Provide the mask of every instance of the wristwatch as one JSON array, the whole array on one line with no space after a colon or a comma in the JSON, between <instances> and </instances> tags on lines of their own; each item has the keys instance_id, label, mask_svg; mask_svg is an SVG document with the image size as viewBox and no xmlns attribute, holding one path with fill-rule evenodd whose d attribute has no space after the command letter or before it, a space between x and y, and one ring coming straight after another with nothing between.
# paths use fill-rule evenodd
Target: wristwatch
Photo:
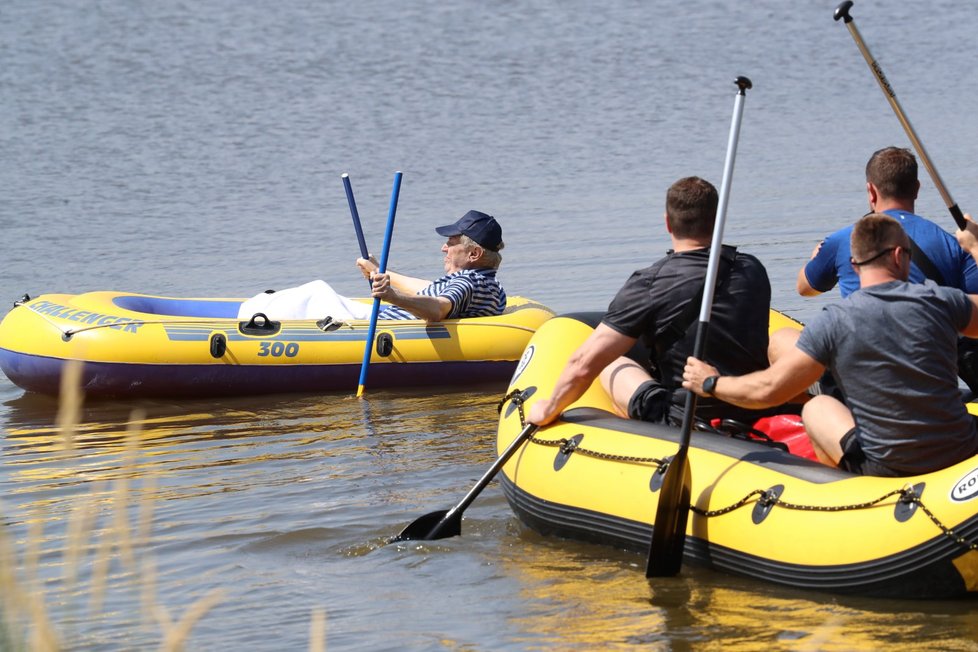
<instances>
[{"instance_id":1,"label":"wristwatch","mask_svg":"<svg viewBox=\"0 0 978 652\"><path fill-rule=\"evenodd\" d=\"M703 381L703 391L707 394L711 396L715 397L715 391L717 382L720 376L714 375L707 378Z\"/></svg>"}]
</instances>

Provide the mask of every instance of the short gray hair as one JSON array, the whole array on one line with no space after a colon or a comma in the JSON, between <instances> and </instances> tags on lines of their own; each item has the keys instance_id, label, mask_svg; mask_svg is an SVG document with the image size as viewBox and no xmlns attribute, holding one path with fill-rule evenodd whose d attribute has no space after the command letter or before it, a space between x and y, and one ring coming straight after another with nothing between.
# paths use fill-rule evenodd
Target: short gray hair
<instances>
[{"instance_id":1,"label":"short gray hair","mask_svg":"<svg viewBox=\"0 0 978 652\"><path fill-rule=\"evenodd\" d=\"M476 246L480 247L484 251L478 262L480 266L492 269L498 269L502 261L502 257L499 252L504 248L504 243L501 241L497 251L491 251L478 243L468 236L464 234L460 236L460 243L468 250Z\"/></svg>"}]
</instances>

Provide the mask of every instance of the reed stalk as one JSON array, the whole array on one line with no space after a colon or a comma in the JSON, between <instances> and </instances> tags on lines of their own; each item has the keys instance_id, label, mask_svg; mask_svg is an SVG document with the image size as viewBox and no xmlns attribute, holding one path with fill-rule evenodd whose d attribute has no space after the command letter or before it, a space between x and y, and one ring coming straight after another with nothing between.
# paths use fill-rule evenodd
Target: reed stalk
<instances>
[{"instance_id":1,"label":"reed stalk","mask_svg":"<svg viewBox=\"0 0 978 652\"><path fill-rule=\"evenodd\" d=\"M81 387L83 363L77 360L69 360L63 367L60 385L59 406L56 420L56 424L62 436L65 451L73 451L75 447L76 430L81 417L81 409L84 397Z\"/></svg>"},{"instance_id":2,"label":"reed stalk","mask_svg":"<svg viewBox=\"0 0 978 652\"><path fill-rule=\"evenodd\" d=\"M138 464L144 411L135 409L126 425L125 448L119 474L110 487L104 479L89 482L89 490L74 498L67 515L59 590L70 597L87 588L89 620L102 616L107 592L119 585L111 583L114 561L133 579L132 585L138 592L142 624L156 621L161 631L160 651L179 652L184 649L194 626L225 597L225 590L218 588L209 591L187 608L177 621L157 598L157 569L150 546L158 483L154 475L141 472ZM26 650L45 652L78 646L63 639L49 613L41 570L41 559L44 554L44 514L33 514L27 520L27 532L23 553L19 558L7 524L0 522L0 650ZM80 451L78 434L84 397L80 388L83 366L80 362L69 362L64 367L56 426L60 435L62 455L69 456ZM309 628L309 652L324 652L326 645L326 613L323 608L312 610ZM108 505L107 523L99 530L99 505ZM91 569L85 585L81 576L83 568ZM136 511L135 528L130 524L129 511ZM141 480L138 495L134 490L133 481ZM0 504L0 514L8 513Z\"/></svg>"},{"instance_id":3,"label":"reed stalk","mask_svg":"<svg viewBox=\"0 0 978 652\"><path fill-rule=\"evenodd\" d=\"M325 643L326 639L326 614L324 609L320 607L313 609L310 620L309 645L309 652L325 652L326 647Z\"/></svg>"}]
</instances>

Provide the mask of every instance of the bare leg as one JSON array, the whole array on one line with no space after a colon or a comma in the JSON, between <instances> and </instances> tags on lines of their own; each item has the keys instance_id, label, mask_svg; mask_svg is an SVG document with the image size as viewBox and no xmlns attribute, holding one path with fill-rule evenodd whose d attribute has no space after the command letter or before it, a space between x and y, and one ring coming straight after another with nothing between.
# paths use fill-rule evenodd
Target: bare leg
<instances>
[{"instance_id":1,"label":"bare leg","mask_svg":"<svg viewBox=\"0 0 978 652\"><path fill-rule=\"evenodd\" d=\"M636 390L641 384L653 379L645 368L629 358L622 356L611 363L600 373L599 378L602 386L612 399L619 415L627 418L627 410L629 401Z\"/></svg>"},{"instance_id":2,"label":"bare leg","mask_svg":"<svg viewBox=\"0 0 978 652\"><path fill-rule=\"evenodd\" d=\"M811 441L817 457L821 462L833 466L837 466L843 455L840 442L842 438L855 424L851 411L841 402L827 395L821 395L812 398L804 407L802 411L802 419L806 430Z\"/></svg>"}]
</instances>

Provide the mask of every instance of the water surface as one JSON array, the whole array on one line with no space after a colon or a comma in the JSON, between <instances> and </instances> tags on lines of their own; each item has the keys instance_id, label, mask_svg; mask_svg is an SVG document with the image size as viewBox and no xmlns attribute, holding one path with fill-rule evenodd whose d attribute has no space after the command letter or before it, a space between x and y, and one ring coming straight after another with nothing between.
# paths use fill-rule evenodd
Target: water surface
<instances>
[{"instance_id":1,"label":"water surface","mask_svg":"<svg viewBox=\"0 0 978 652\"><path fill-rule=\"evenodd\" d=\"M771 274L775 306L805 320L832 298L802 299L794 294L795 273L820 238L866 211L862 167L875 148L910 144L844 27L831 19L834 3L702 0L686 2L389 2L129 2L8 0L0 10L0 222L4 235L0 296L113 289L181 296L242 296L323 277L350 295L364 290L352 262L358 251L339 174L350 173L370 247L379 250L394 170L404 171L390 266L415 276L434 277L441 269L440 241L431 230L474 208L497 215L507 244L501 278L510 293L530 296L560 311L602 309L631 271L660 257L669 244L661 222L665 190L677 177L695 174L720 182L738 74L750 77L725 239L760 257ZM889 645L972 650L978 637L972 603L914 603L803 594L688 567L676 578L645 582L642 558L612 549L543 538L519 525L494 484L467 510L462 537L424 545L380 546L415 516L452 506L487 468L494 455L495 406L503 387L370 393L360 402L347 393L201 401L117 401L86 405L73 453L60 453L54 401L24 394L4 379L0 383L2 513L20 555L40 539L38 571L52 618L70 649L129 649L159 645L161 627L138 607L149 585L174 620L213 589L224 593L192 630L190 649L302 649L308 643L311 612L323 609L330 649L721 649L876 649ZM973 156L978 124L969 108L976 75L971 44L978 20L969 4L859 1L852 12L954 197L966 212L978 205ZM64 584L67 528L87 500L94 506L90 547L76 585ZM129 565L112 514L127 513L136 538L141 505L153 504L151 536ZM949 228L953 225L930 179L924 178L918 210ZM102 604L91 607L103 542L113 542ZM138 452L125 447L134 407L142 410Z\"/></svg>"}]
</instances>

